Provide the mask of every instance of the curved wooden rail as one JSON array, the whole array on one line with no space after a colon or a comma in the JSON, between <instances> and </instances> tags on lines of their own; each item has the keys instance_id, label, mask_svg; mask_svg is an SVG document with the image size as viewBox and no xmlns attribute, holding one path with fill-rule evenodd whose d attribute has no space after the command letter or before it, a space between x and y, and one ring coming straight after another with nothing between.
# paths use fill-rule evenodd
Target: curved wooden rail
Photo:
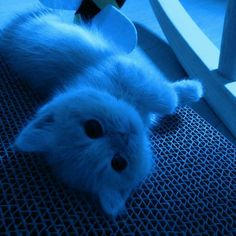
<instances>
[{"instance_id":1,"label":"curved wooden rail","mask_svg":"<svg viewBox=\"0 0 236 236\"><path fill-rule=\"evenodd\" d=\"M181 63L189 75L191 77L195 77L202 81L205 92L205 98L209 104L224 123L236 138L236 78L234 69L236 65L236 60L232 59L236 57L236 45L231 47L229 45L229 40L233 37L228 35L235 31L236 23L236 17L234 13L236 13L236 0L229 0L229 6L233 4L235 5L233 13L231 7L228 7L226 14L226 18L229 23L225 23L224 32L222 42L222 52L213 44L209 38L205 35L188 14L178 0L150 0L154 12L170 45ZM232 65L228 67L227 63L232 63ZM227 74L227 78L223 76ZM234 16L233 23L231 22ZM233 25L235 26L233 31Z\"/></svg>"}]
</instances>

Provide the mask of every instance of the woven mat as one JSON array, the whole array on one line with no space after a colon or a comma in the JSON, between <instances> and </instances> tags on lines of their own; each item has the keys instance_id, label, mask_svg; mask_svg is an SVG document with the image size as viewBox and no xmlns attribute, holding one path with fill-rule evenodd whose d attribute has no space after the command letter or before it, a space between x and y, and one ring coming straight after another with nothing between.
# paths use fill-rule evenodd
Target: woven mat
<instances>
[{"instance_id":1,"label":"woven mat","mask_svg":"<svg viewBox=\"0 0 236 236\"><path fill-rule=\"evenodd\" d=\"M52 174L39 155L27 155L20 153L16 153L8 147L13 141L15 136L34 112L41 100L10 73L7 67L1 61L0 66L0 230L0 234L16 235L29 233L64 235L150 235L165 234L214 235L236 235L236 147L192 110L188 107L180 108L175 116L165 118L159 127L154 128L151 138L155 155L155 169L153 174L140 186L136 190L127 202L127 215L119 217L115 220L106 219L98 207L79 194L66 189Z\"/></svg>"}]
</instances>

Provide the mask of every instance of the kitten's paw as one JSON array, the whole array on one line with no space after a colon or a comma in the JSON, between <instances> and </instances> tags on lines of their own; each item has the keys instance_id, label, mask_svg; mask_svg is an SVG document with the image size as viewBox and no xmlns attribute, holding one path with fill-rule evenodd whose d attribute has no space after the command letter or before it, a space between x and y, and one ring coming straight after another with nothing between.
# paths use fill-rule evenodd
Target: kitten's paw
<instances>
[{"instance_id":1,"label":"kitten's paw","mask_svg":"<svg viewBox=\"0 0 236 236\"><path fill-rule=\"evenodd\" d=\"M195 80L184 80L180 81L173 83L173 85L178 97L178 101L179 105L184 105L188 104L192 102L197 102L203 95L203 89L202 85L199 81Z\"/></svg>"}]
</instances>

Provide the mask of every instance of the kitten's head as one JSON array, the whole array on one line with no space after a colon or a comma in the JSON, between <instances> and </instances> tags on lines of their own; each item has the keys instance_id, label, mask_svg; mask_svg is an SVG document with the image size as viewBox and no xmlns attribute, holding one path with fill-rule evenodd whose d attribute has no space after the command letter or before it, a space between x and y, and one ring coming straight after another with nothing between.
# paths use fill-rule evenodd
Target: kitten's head
<instances>
[{"instance_id":1,"label":"kitten's head","mask_svg":"<svg viewBox=\"0 0 236 236\"><path fill-rule=\"evenodd\" d=\"M107 214L115 216L123 209L127 198L134 187L149 173L152 163L151 153L145 128L142 119L136 110L124 101L119 100L104 92L86 88L79 91L67 92L61 94L45 105L38 111L36 115L22 131L16 140L15 145L20 150L28 152L42 152L47 154L48 163L53 166L60 177L69 185L80 190L92 193L99 198L102 207Z\"/></svg>"}]
</instances>

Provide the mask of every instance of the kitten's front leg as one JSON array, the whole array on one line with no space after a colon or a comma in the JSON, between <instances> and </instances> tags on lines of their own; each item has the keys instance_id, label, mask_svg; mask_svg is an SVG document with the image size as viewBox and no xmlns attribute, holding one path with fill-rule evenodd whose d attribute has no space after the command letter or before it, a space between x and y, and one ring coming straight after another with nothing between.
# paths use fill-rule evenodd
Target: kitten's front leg
<instances>
[{"instance_id":1,"label":"kitten's front leg","mask_svg":"<svg viewBox=\"0 0 236 236\"><path fill-rule=\"evenodd\" d=\"M156 74L149 72L151 73L145 71L145 66L135 63L130 60L126 58L119 58L108 71L112 71L111 77L118 96L122 98L135 106L143 118L144 121L149 120L150 114L156 114L161 116L174 113L177 107L193 102L197 102L202 96L203 92L202 86L200 82L196 80L183 80L172 83L167 81L163 79L156 78Z\"/></svg>"}]
</instances>

